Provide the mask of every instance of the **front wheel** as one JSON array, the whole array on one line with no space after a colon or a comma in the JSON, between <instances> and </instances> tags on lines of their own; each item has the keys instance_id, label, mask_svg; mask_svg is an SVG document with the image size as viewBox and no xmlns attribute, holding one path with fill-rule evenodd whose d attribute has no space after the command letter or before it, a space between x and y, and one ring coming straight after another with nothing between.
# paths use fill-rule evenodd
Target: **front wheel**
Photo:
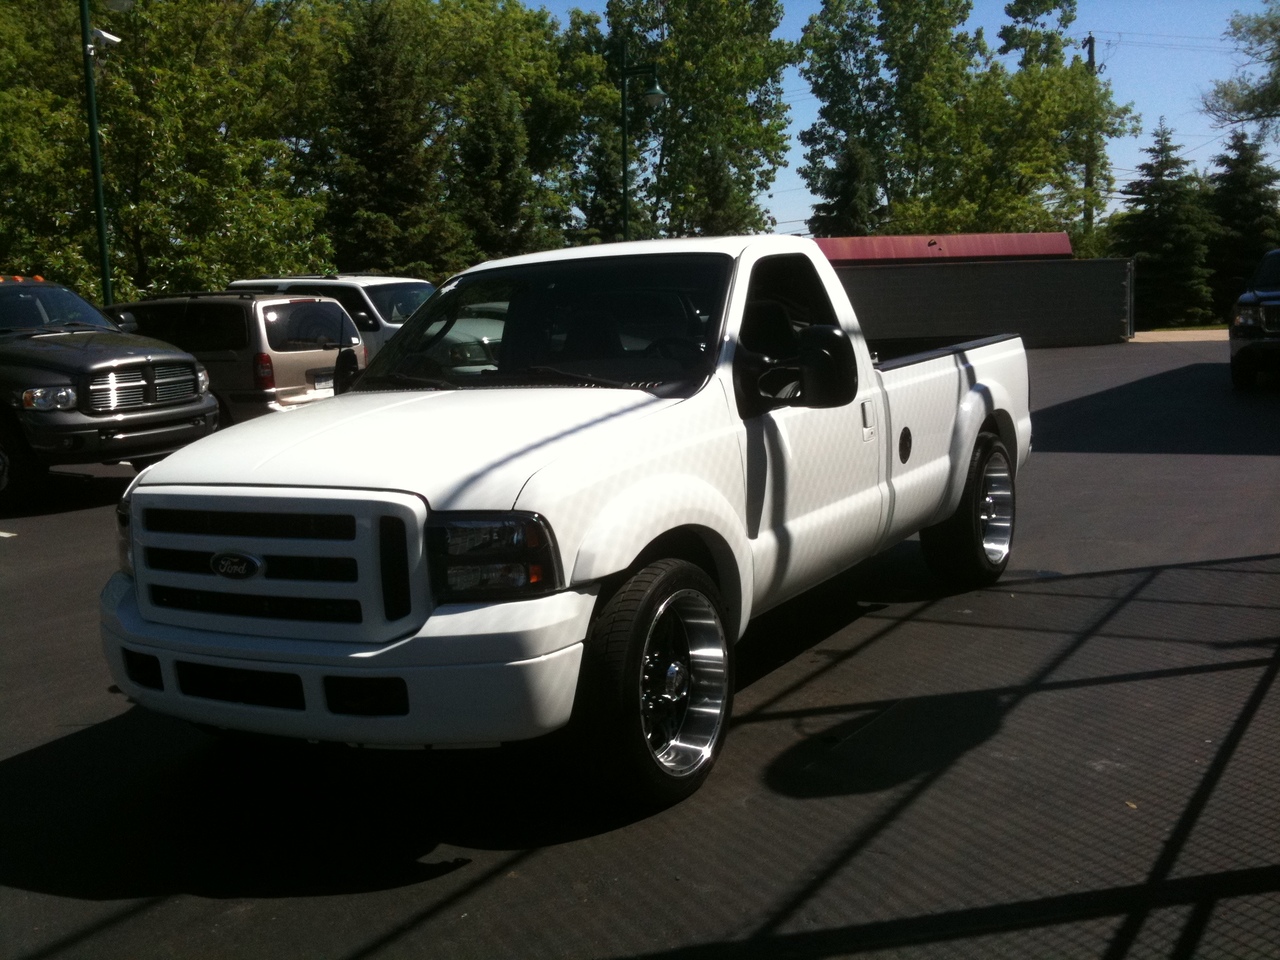
<instances>
[{"instance_id":1,"label":"front wheel","mask_svg":"<svg viewBox=\"0 0 1280 960\"><path fill-rule=\"evenodd\" d=\"M1255 384L1257 376L1257 370L1245 361L1233 358L1230 362L1230 373L1233 390L1244 392L1251 390Z\"/></svg>"},{"instance_id":2,"label":"front wheel","mask_svg":"<svg viewBox=\"0 0 1280 960\"><path fill-rule=\"evenodd\" d=\"M666 806L693 794L708 777L726 736L733 695L732 645L725 631L722 603L715 585L699 567L681 560L667 559L646 566L631 577L604 607L594 624L591 639L596 660L589 700L594 702L589 720L603 760L622 792L646 805Z\"/></svg>"},{"instance_id":3,"label":"front wheel","mask_svg":"<svg viewBox=\"0 0 1280 960\"><path fill-rule=\"evenodd\" d=\"M16 431L8 429L5 424L0 424L0 510L16 509L35 493L41 480L47 471L47 467L37 461Z\"/></svg>"},{"instance_id":4,"label":"front wheel","mask_svg":"<svg viewBox=\"0 0 1280 960\"><path fill-rule=\"evenodd\" d=\"M1013 538L1015 514L1015 491L1012 461L1004 444L994 433L980 433L975 444L961 500L954 514L945 521L921 531L920 538L925 560L934 574L949 585L962 589L974 589L989 586L998 580L1007 566Z\"/></svg>"}]
</instances>

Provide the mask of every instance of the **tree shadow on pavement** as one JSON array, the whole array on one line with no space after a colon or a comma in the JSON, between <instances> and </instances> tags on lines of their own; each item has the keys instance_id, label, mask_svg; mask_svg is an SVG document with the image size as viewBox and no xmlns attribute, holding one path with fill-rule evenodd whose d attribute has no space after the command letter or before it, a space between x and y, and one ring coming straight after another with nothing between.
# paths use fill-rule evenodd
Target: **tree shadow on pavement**
<instances>
[{"instance_id":1,"label":"tree shadow on pavement","mask_svg":"<svg viewBox=\"0 0 1280 960\"><path fill-rule=\"evenodd\" d=\"M1280 387L1263 383L1254 391L1243 393L1232 391L1225 363L1192 364L1048 407L1032 413L1035 452L1134 453L1212 455L1280 455L1280 432L1275 426L1280 410Z\"/></svg>"}]
</instances>

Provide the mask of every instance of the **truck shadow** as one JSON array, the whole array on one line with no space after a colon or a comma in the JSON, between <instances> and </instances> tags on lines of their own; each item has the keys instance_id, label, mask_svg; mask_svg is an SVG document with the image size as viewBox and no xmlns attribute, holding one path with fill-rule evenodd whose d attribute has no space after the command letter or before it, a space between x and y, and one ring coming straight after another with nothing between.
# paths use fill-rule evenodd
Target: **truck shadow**
<instances>
[{"instance_id":1,"label":"truck shadow","mask_svg":"<svg viewBox=\"0 0 1280 960\"><path fill-rule=\"evenodd\" d=\"M221 741L184 724L134 708L118 717L0 763L0 820L6 827L0 859L0 885L79 899L114 900L187 893L215 898L320 896L385 890L439 879L471 863L452 854L432 856L442 843L508 850L553 844L613 830L627 822L627 811L591 803L591 794L535 775L532 756L502 751L411 753L286 744Z\"/></svg>"},{"instance_id":2,"label":"truck shadow","mask_svg":"<svg viewBox=\"0 0 1280 960\"><path fill-rule=\"evenodd\" d=\"M46 516L113 505L120 499L132 478L132 471L126 476L115 476L87 473L68 468L49 472L39 485L21 505L0 508L0 517L31 517Z\"/></svg>"},{"instance_id":3,"label":"truck shadow","mask_svg":"<svg viewBox=\"0 0 1280 960\"><path fill-rule=\"evenodd\" d=\"M444 844L478 850L528 850L605 834L648 816L593 785L590 764L580 755L564 755L561 743L516 745L497 750L412 752L364 750L211 736L179 721L134 708L112 719L0 762L0 820L7 828L0 860L0 885L80 899L115 900L185 893L213 897L298 897L377 891L442 879L471 862L437 850ZM933 585L914 544L906 542L758 619L740 645L740 686L748 685L886 601L928 595Z\"/></svg>"},{"instance_id":4,"label":"truck shadow","mask_svg":"<svg viewBox=\"0 0 1280 960\"><path fill-rule=\"evenodd\" d=\"M737 690L743 690L762 678L868 613L881 609L887 604L926 601L944 596L946 592L926 566L917 539L904 541L769 611L752 621L736 649Z\"/></svg>"}]
</instances>

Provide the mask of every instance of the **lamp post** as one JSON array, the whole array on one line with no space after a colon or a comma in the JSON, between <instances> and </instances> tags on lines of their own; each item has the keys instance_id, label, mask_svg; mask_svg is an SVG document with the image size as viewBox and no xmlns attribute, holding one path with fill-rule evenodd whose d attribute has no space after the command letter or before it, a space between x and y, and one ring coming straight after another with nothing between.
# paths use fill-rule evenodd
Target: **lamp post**
<instances>
[{"instance_id":1,"label":"lamp post","mask_svg":"<svg viewBox=\"0 0 1280 960\"><path fill-rule=\"evenodd\" d=\"M623 38L621 48L621 121L622 143L622 192L623 240L630 240L629 218L630 198L630 184L628 150L628 80L633 77L649 79L649 86L642 95L649 106L655 108L662 105L666 101L667 95L658 84L656 63L630 65L628 62L626 38Z\"/></svg>"},{"instance_id":2,"label":"lamp post","mask_svg":"<svg viewBox=\"0 0 1280 960\"><path fill-rule=\"evenodd\" d=\"M93 65L95 53L94 39L113 45L120 42L120 38L101 30L92 29L90 22L89 0L80 0L80 13L89 133L90 156L94 190L99 247L103 305L108 307L113 302L112 294L99 131L95 82ZM133 0L108 0L108 7L119 12L127 11L132 5Z\"/></svg>"}]
</instances>

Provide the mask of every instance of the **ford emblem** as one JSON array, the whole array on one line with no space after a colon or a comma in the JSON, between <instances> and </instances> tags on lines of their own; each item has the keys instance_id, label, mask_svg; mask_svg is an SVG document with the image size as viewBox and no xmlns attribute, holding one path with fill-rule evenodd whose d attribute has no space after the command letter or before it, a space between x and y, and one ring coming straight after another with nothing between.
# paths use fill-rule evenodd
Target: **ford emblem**
<instances>
[{"instance_id":1,"label":"ford emblem","mask_svg":"<svg viewBox=\"0 0 1280 960\"><path fill-rule=\"evenodd\" d=\"M220 553L214 555L211 560L210 565L213 572L220 576L236 580L245 580L256 576L262 567L262 561L247 555L236 553Z\"/></svg>"}]
</instances>

